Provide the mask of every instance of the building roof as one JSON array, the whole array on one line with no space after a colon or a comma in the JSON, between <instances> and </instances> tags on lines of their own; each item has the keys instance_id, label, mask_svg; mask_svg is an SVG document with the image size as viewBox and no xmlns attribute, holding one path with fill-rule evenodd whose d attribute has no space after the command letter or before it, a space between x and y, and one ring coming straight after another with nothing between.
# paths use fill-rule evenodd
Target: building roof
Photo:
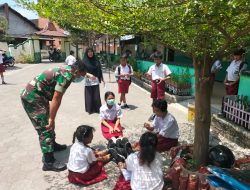
<instances>
[{"instance_id":1,"label":"building roof","mask_svg":"<svg viewBox=\"0 0 250 190\"><path fill-rule=\"evenodd\" d=\"M8 10L10 10L16 15L22 19L33 27L37 30L40 30L34 23L25 17L15 10L10 7L7 3L3 3L5 4L0 4L0 8L3 8L4 10L5 15L4 15L7 20L9 20L8 16L9 18Z\"/></svg>"},{"instance_id":2,"label":"building roof","mask_svg":"<svg viewBox=\"0 0 250 190\"><path fill-rule=\"evenodd\" d=\"M34 33L39 36L56 37L67 37L67 35L61 32L57 31L43 30L39 31Z\"/></svg>"},{"instance_id":3,"label":"building roof","mask_svg":"<svg viewBox=\"0 0 250 190\"><path fill-rule=\"evenodd\" d=\"M40 28L40 31L36 32L35 33L35 34L40 36L55 37L67 37L67 35L65 34L63 29L62 29L56 24L52 22L45 18L38 18L40 19L35 19L31 21L33 22L38 26L36 27Z\"/></svg>"}]
</instances>

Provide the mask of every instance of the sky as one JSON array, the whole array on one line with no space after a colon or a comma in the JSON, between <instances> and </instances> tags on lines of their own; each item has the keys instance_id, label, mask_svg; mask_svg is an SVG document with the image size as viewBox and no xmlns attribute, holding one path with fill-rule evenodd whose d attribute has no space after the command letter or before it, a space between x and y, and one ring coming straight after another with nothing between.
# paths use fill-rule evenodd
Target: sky
<instances>
[{"instance_id":1,"label":"sky","mask_svg":"<svg viewBox=\"0 0 250 190\"><path fill-rule=\"evenodd\" d=\"M38 18L38 14L37 16L36 12L25 9L21 7L14 1L16 0L0 0L0 4L2 4L7 3L11 8L15 10L21 14L25 17L29 19L34 19ZM33 0L35 1L37 0Z\"/></svg>"}]
</instances>

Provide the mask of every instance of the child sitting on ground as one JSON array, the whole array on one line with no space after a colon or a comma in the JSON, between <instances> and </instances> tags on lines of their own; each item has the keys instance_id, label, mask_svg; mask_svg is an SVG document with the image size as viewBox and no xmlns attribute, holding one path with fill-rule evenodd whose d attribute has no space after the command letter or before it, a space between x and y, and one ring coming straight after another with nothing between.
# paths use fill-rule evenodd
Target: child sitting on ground
<instances>
[{"instance_id":1,"label":"child sitting on ground","mask_svg":"<svg viewBox=\"0 0 250 190\"><path fill-rule=\"evenodd\" d=\"M156 115L156 116L153 121L152 125L151 127L149 123L144 123L144 127L150 131L156 130L157 132L158 143L157 150L159 152L161 152L169 150L170 148L178 145L179 129L177 122L173 115L170 114L167 110L167 104L166 100L155 100L152 105L153 109L153 111Z\"/></svg>"},{"instance_id":2,"label":"child sitting on ground","mask_svg":"<svg viewBox=\"0 0 250 190\"><path fill-rule=\"evenodd\" d=\"M140 146L140 151L130 154L126 160L125 164L119 162L119 166L125 178L131 178L130 179L130 185L121 175L117 182L115 188L112 190L121 190L119 189L128 190L162 190L164 185L162 167L162 156L156 151L157 143L157 135L150 132L145 132L141 137L139 142ZM131 176L129 177L129 173Z\"/></svg>"},{"instance_id":3,"label":"child sitting on ground","mask_svg":"<svg viewBox=\"0 0 250 190\"><path fill-rule=\"evenodd\" d=\"M67 165L69 172L68 178L70 183L80 184L85 185L89 185L94 183L99 182L107 178L107 175L103 166L103 161L111 160L110 159L110 155L105 151L95 151L94 153L93 149L88 146L92 141L94 128L86 125L82 125L80 126L79 126L74 134L73 140L73 144L70 150L69 160ZM75 138L77 139L75 142Z\"/></svg>"},{"instance_id":4,"label":"child sitting on ground","mask_svg":"<svg viewBox=\"0 0 250 190\"><path fill-rule=\"evenodd\" d=\"M120 119L122 115L121 111L121 107L117 104L115 102L115 96L113 92L108 91L108 92L105 93L105 104L101 106L100 110L101 126L102 133L104 137L108 140L112 138L113 137L117 138L123 136L122 129L120 122Z\"/></svg>"}]
</instances>

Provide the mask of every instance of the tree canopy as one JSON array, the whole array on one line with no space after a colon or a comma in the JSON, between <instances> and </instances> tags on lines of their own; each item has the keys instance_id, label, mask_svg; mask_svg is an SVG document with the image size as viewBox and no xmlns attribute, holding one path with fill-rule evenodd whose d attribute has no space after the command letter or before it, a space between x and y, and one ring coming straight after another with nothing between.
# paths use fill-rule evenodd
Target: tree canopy
<instances>
[{"instance_id":1,"label":"tree canopy","mask_svg":"<svg viewBox=\"0 0 250 190\"><path fill-rule=\"evenodd\" d=\"M216 1L212 0L127 0L88 0L84 1L70 0L48 0L38 1L37 4L28 0L19 0L25 6L35 10L42 16L51 19L62 26L70 24L73 28L92 30L101 33L106 33L110 35L118 36L126 34L142 34L149 35L162 43L191 56L201 57L205 54L211 57L216 57L230 51L236 47L249 45L250 41L250 4L248 0L220 0Z\"/></svg>"}]
</instances>

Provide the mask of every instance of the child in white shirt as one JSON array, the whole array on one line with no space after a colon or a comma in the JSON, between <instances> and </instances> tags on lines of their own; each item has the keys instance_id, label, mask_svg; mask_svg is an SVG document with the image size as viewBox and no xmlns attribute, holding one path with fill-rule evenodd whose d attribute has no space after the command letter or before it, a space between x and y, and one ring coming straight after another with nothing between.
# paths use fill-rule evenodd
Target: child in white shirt
<instances>
[{"instance_id":1,"label":"child in white shirt","mask_svg":"<svg viewBox=\"0 0 250 190\"><path fill-rule=\"evenodd\" d=\"M105 101L106 103L101 106L100 110L101 128L103 136L108 140L109 140L113 137L118 138L123 136L122 129L120 122L120 118L122 117L121 107L117 104L115 102L115 96L113 92L108 91L108 92L105 93Z\"/></svg>"},{"instance_id":2,"label":"child in white shirt","mask_svg":"<svg viewBox=\"0 0 250 190\"><path fill-rule=\"evenodd\" d=\"M69 171L69 175L68 176L69 182L77 184L89 185L94 183L99 182L107 178L107 175L103 166L103 162L100 160L103 160L103 157L97 158L96 157L97 154L88 146L92 141L94 128L89 126L84 125L80 125L77 129L74 135L73 141L74 143L71 148L68 162L67 166ZM75 142L75 138L77 139Z\"/></svg>"},{"instance_id":3,"label":"child in white shirt","mask_svg":"<svg viewBox=\"0 0 250 190\"><path fill-rule=\"evenodd\" d=\"M155 100L152 105L153 109L153 112L156 114L151 127L149 123L144 123L144 127L150 131L154 131L155 130L157 134L158 142L157 151L161 152L169 150L170 148L178 145L179 132L179 128L176 120L173 115L168 112L167 109L167 104L166 100Z\"/></svg>"},{"instance_id":4,"label":"child in white shirt","mask_svg":"<svg viewBox=\"0 0 250 190\"><path fill-rule=\"evenodd\" d=\"M139 142L140 146L140 151L130 154L126 160L125 164L120 163L120 168L122 169L126 168L127 172L126 171L126 175L132 174L131 175L130 183L131 189L128 184L124 183L124 179L120 178L115 187L114 190L119 190L122 184L124 190L131 190L129 189L136 190L162 190L164 186L162 167L162 157L157 151L157 135L151 132L145 132L141 137ZM124 174L124 169L123 172Z\"/></svg>"}]
</instances>

